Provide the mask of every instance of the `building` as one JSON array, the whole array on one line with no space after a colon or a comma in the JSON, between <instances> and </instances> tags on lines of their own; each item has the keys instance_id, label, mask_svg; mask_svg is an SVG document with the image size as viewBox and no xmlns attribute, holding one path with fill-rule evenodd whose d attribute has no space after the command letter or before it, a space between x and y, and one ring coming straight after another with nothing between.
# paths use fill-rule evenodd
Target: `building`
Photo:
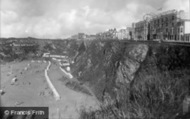
<instances>
[{"instance_id":1,"label":"building","mask_svg":"<svg viewBox=\"0 0 190 119\"><path fill-rule=\"evenodd\" d=\"M133 40L137 39L135 33L135 23L132 23L131 34L131 39Z\"/></svg>"},{"instance_id":2,"label":"building","mask_svg":"<svg viewBox=\"0 0 190 119\"><path fill-rule=\"evenodd\" d=\"M129 40L132 38L132 29L129 27L125 28L127 29L120 29L120 30L116 32L116 37L120 40L126 39Z\"/></svg>"},{"instance_id":3,"label":"building","mask_svg":"<svg viewBox=\"0 0 190 119\"><path fill-rule=\"evenodd\" d=\"M141 21L134 24L136 25L133 25L134 29L134 40L148 40L148 25L149 25L147 21Z\"/></svg>"},{"instance_id":4,"label":"building","mask_svg":"<svg viewBox=\"0 0 190 119\"><path fill-rule=\"evenodd\" d=\"M86 39L89 40L95 40L96 39L96 35L87 35Z\"/></svg>"},{"instance_id":5,"label":"building","mask_svg":"<svg viewBox=\"0 0 190 119\"><path fill-rule=\"evenodd\" d=\"M133 36L133 28L131 27L127 27L128 35L130 40L132 40Z\"/></svg>"},{"instance_id":6,"label":"building","mask_svg":"<svg viewBox=\"0 0 190 119\"><path fill-rule=\"evenodd\" d=\"M110 39L115 39L116 38L116 34L117 32L116 28L112 29L109 29L109 30L105 32L105 38Z\"/></svg>"},{"instance_id":7,"label":"building","mask_svg":"<svg viewBox=\"0 0 190 119\"><path fill-rule=\"evenodd\" d=\"M184 11L182 11L170 10L157 15L152 18L149 23L149 32L150 38L151 40L156 39L166 40L169 41L169 40L176 41L183 41L185 40L185 36L187 37L188 35L184 35L190 33L189 31L190 21L186 19L186 16Z\"/></svg>"},{"instance_id":8,"label":"building","mask_svg":"<svg viewBox=\"0 0 190 119\"><path fill-rule=\"evenodd\" d=\"M86 39L87 35L84 33L79 33L75 35L73 35L72 34L71 39L83 40Z\"/></svg>"},{"instance_id":9,"label":"building","mask_svg":"<svg viewBox=\"0 0 190 119\"><path fill-rule=\"evenodd\" d=\"M84 33L78 33L78 39L82 39L81 40L86 38L86 34Z\"/></svg>"},{"instance_id":10,"label":"building","mask_svg":"<svg viewBox=\"0 0 190 119\"><path fill-rule=\"evenodd\" d=\"M190 32L189 34L185 34L184 37L184 41L186 42L190 42Z\"/></svg>"},{"instance_id":11,"label":"building","mask_svg":"<svg viewBox=\"0 0 190 119\"><path fill-rule=\"evenodd\" d=\"M97 39L114 39L118 37L116 35L117 31L115 27L114 29L110 29L104 32L97 33L96 36Z\"/></svg>"},{"instance_id":12,"label":"building","mask_svg":"<svg viewBox=\"0 0 190 119\"><path fill-rule=\"evenodd\" d=\"M188 39L190 32L190 20L185 19L181 19L178 23L177 30L178 28L177 32L178 31L177 35L177 39L174 40L180 41L187 42L185 41L189 42L189 37Z\"/></svg>"}]
</instances>

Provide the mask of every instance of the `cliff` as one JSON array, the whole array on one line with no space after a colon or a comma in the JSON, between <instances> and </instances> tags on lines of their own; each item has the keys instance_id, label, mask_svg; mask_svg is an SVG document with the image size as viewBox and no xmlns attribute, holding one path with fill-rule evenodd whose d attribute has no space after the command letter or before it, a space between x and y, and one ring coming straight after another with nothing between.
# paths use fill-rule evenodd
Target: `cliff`
<instances>
[{"instance_id":1,"label":"cliff","mask_svg":"<svg viewBox=\"0 0 190 119\"><path fill-rule=\"evenodd\" d=\"M151 71L152 70L156 70L160 72L169 71L177 69L185 69L190 68L190 47L187 47L175 45L169 45L153 44L129 42L116 41L112 41L106 40L108 41L89 41L80 43L77 51L73 57L74 63L71 65L72 73L80 82L90 87L94 93L98 98L98 99L103 100L103 95L107 94L113 98L117 96L119 90L123 87L130 86L139 75L147 70Z\"/></svg>"},{"instance_id":2,"label":"cliff","mask_svg":"<svg viewBox=\"0 0 190 119\"><path fill-rule=\"evenodd\" d=\"M140 43L134 42L112 41L89 41L87 42L83 42L78 46L78 50L72 58L74 62L71 66L71 70L73 75L83 84L89 87L98 99L108 106L108 105L112 105L110 108L103 111L104 116L108 113L112 113L113 118L120 117L120 115L128 113L128 117L137 118L148 118L152 117L165 118L174 117L182 111L182 102L185 97L188 93L189 89L190 65L190 47L186 46L173 44L155 43ZM114 115L112 110L116 110Z\"/></svg>"}]
</instances>

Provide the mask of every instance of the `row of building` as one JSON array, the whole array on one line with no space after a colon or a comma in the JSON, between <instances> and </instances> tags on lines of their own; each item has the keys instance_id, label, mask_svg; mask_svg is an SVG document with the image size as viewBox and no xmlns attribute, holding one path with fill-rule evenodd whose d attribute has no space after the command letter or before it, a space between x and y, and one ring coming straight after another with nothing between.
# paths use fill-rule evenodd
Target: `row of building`
<instances>
[{"instance_id":1,"label":"row of building","mask_svg":"<svg viewBox=\"0 0 190 119\"><path fill-rule=\"evenodd\" d=\"M127 39L131 39L132 37L132 31L130 30L133 30L129 27L125 28L127 29L121 29L117 30L116 28L112 29L109 29L109 30L105 32L97 33L96 36L98 39L121 39L119 40Z\"/></svg>"},{"instance_id":2,"label":"row of building","mask_svg":"<svg viewBox=\"0 0 190 119\"><path fill-rule=\"evenodd\" d=\"M190 42L190 19L188 19L188 15L183 11L169 10L171 11L164 12L156 15L154 14L147 14L147 15L143 20L136 23L133 23L132 26L133 37L132 38L136 40L150 40L159 39L169 41L177 41Z\"/></svg>"},{"instance_id":3,"label":"row of building","mask_svg":"<svg viewBox=\"0 0 190 119\"><path fill-rule=\"evenodd\" d=\"M144 16L143 20L132 24L132 27L127 27L124 29L116 30L115 28L113 29L109 29L108 31L96 34L96 36L100 39L118 39L123 40L121 39L136 40L156 40L154 39L177 41L184 41L190 42L190 19L187 18L188 15L183 11L170 10L168 11L157 14L148 14Z\"/></svg>"}]
</instances>

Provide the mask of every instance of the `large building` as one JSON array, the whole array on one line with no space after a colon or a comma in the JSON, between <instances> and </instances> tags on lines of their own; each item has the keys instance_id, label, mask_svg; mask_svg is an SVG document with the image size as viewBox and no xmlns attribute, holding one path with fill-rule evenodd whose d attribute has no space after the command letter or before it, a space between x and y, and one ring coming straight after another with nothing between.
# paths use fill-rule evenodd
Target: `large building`
<instances>
[{"instance_id":1,"label":"large building","mask_svg":"<svg viewBox=\"0 0 190 119\"><path fill-rule=\"evenodd\" d=\"M133 37L135 37L132 39L137 40L147 40L148 38L148 22L146 21L141 21L139 22L138 22L132 25L134 28L134 33Z\"/></svg>"},{"instance_id":2,"label":"large building","mask_svg":"<svg viewBox=\"0 0 190 119\"><path fill-rule=\"evenodd\" d=\"M185 36L188 37L185 35L190 33L189 27L190 25L190 21L186 19L186 16L184 11L169 10L171 11L164 12L160 14L153 17L150 21L149 26L150 24L149 31L150 38L151 40L156 39L167 40L184 41L186 40Z\"/></svg>"}]
</instances>

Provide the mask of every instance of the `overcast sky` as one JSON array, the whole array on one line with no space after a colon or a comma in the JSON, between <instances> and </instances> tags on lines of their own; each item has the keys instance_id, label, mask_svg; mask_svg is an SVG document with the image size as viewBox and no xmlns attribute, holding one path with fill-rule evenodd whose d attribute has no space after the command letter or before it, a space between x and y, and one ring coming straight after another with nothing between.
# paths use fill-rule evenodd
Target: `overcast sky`
<instances>
[{"instance_id":1,"label":"overcast sky","mask_svg":"<svg viewBox=\"0 0 190 119\"><path fill-rule=\"evenodd\" d=\"M158 9L162 8L163 11L170 9L180 9L188 11L189 7L189 0L1 0L1 12L0 10L1 17L0 22L1 32L1 37L24 37L49 38L65 38L71 35L76 34L79 32L83 32L89 34L93 34L104 31L110 28L122 28L127 26L131 26L131 22L136 22L142 19L143 15L147 13L153 12L157 12Z\"/></svg>"}]
</instances>

